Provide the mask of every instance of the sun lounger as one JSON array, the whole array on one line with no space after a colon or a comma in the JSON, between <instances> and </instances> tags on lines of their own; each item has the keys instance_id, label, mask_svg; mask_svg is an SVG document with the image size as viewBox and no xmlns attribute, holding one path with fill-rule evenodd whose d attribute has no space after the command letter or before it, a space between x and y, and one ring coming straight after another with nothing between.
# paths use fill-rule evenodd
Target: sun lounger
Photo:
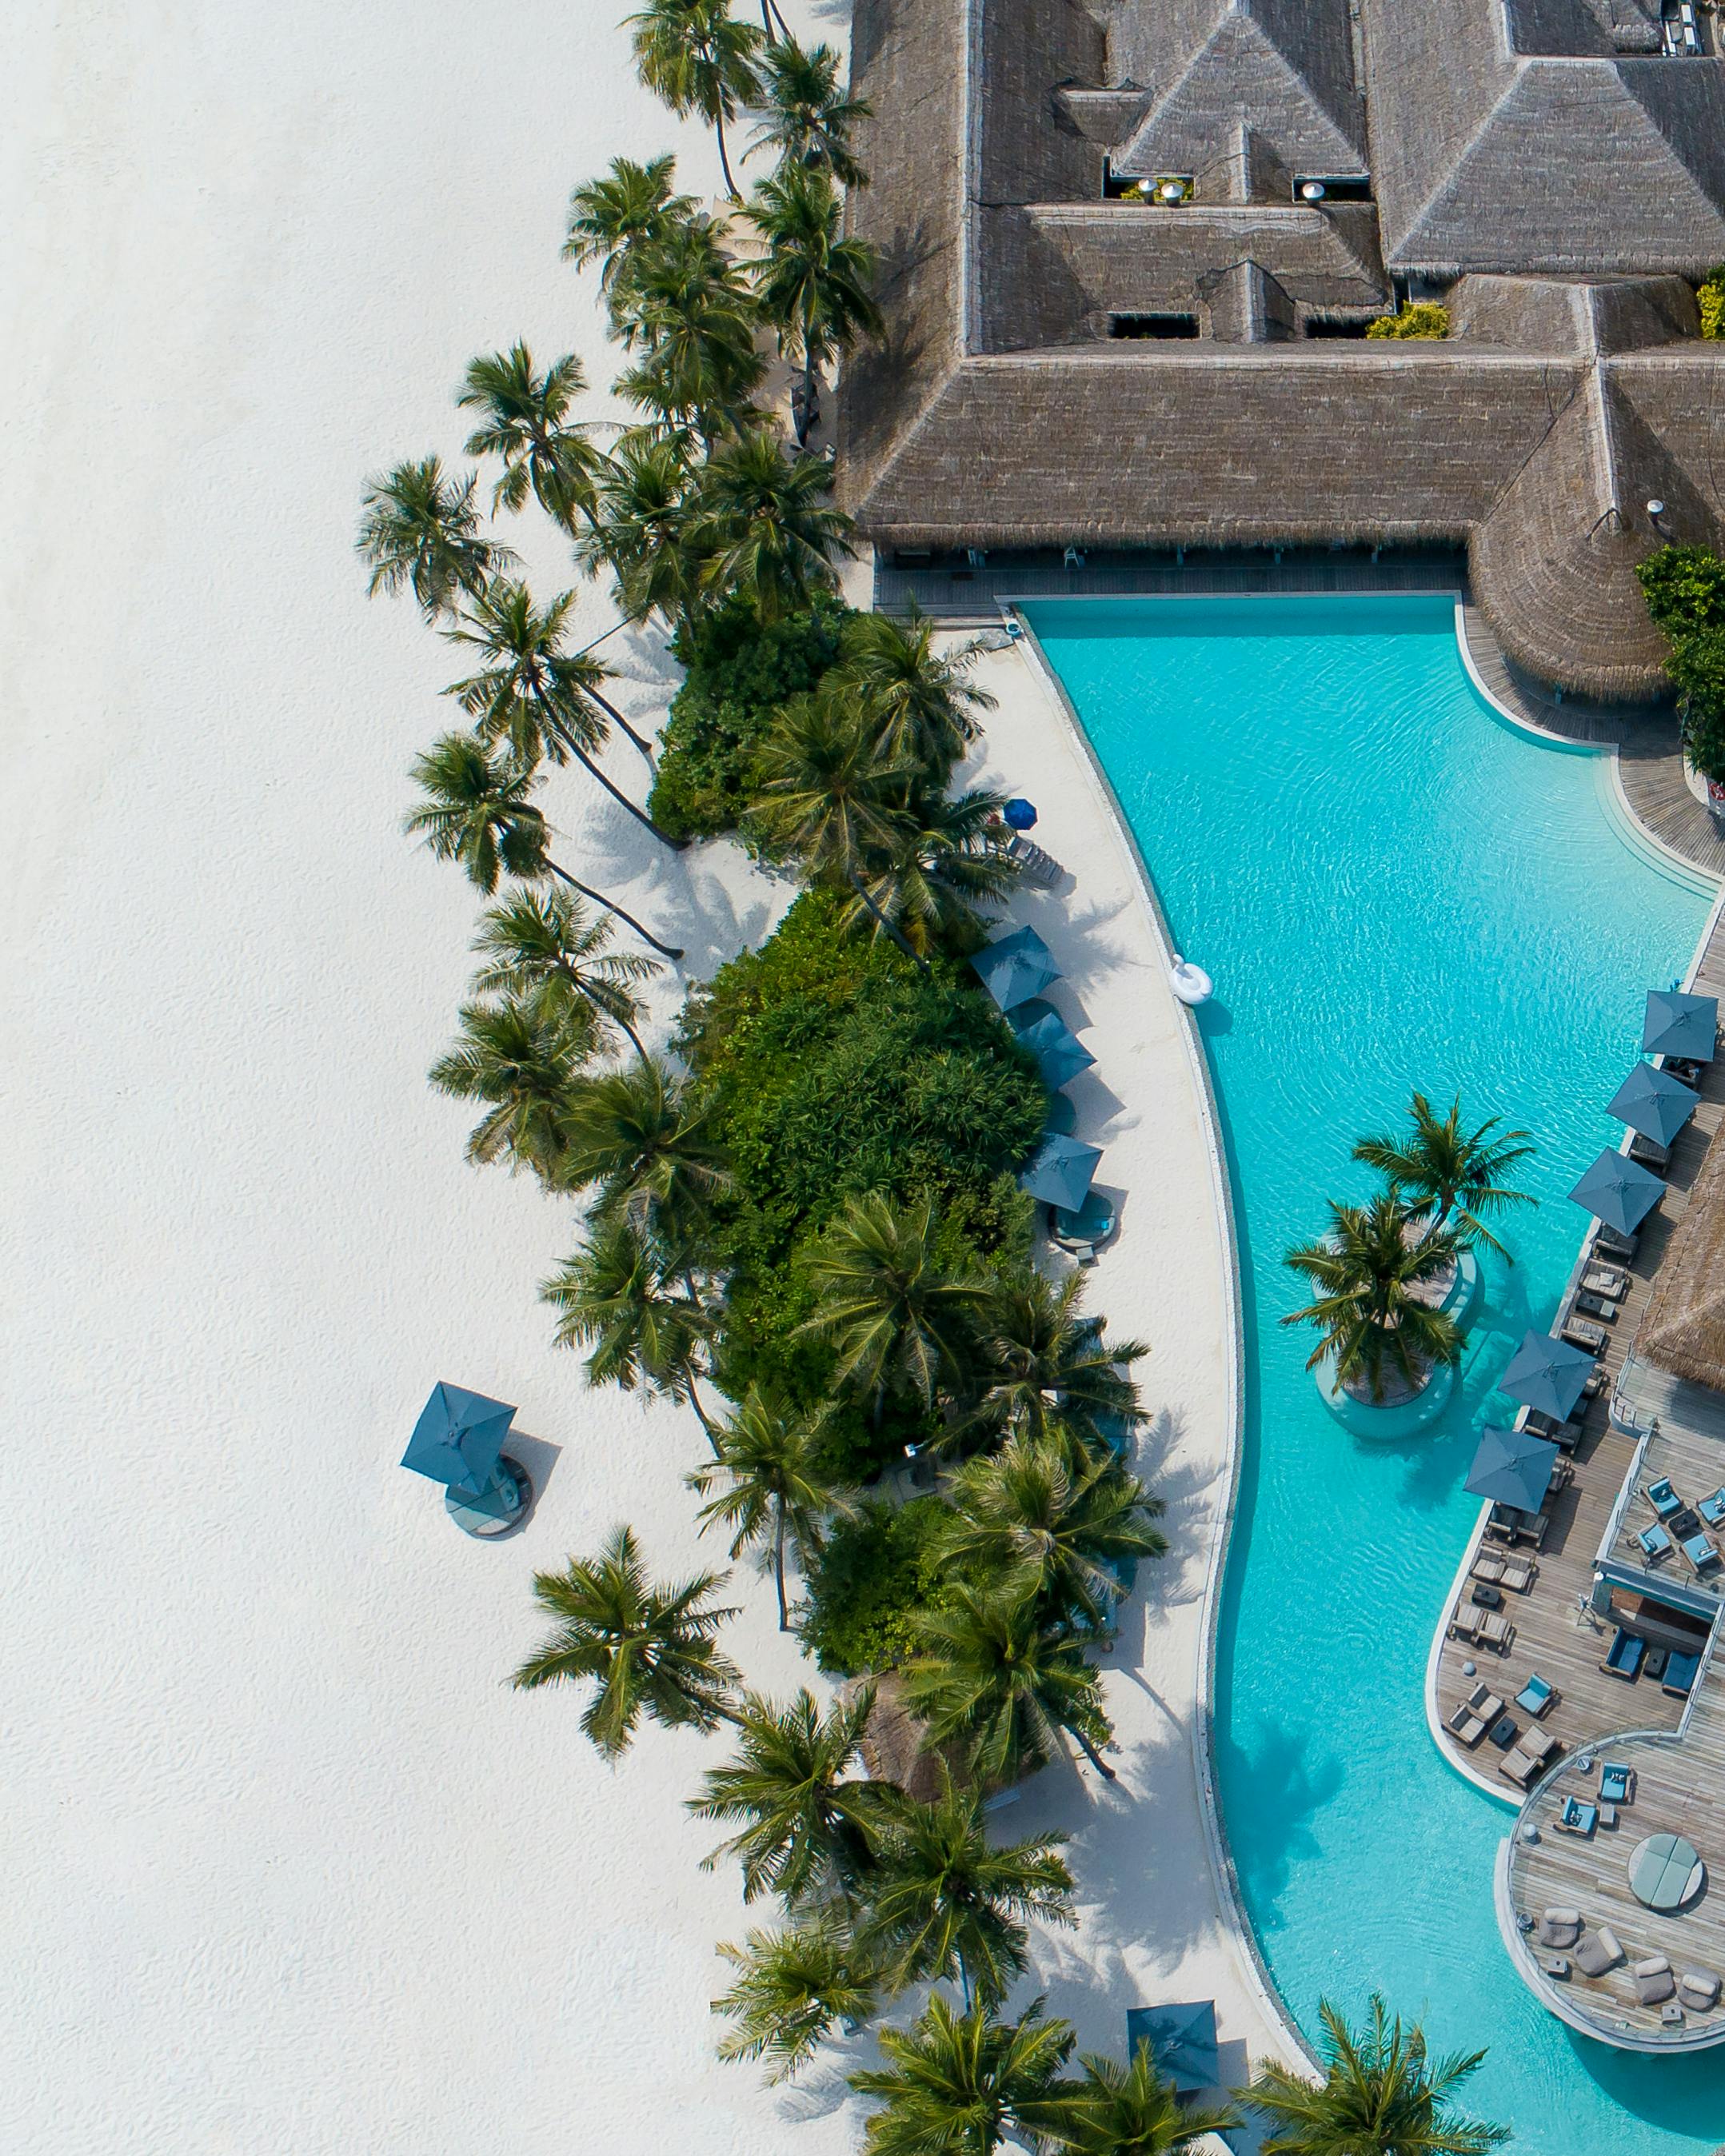
<instances>
[{"instance_id":1,"label":"sun lounger","mask_svg":"<svg viewBox=\"0 0 1725 2156\"><path fill-rule=\"evenodd\" d=\"M1592 1835L1599 1820L1598 1806L1572 1795L1566 1798L1553 1822L1555 1830L1584 1838Z\"/></svg>"},{"instance_id":2,"label":"sun lounger","mask_svg":"<svg viewBox=\"0 0 1725 2156\"><path fill-rule=\"evenodd\" d=\"M1501 1584L1507 1591L1518 1594L1526 1594L1530 1590L1538 1573L1538 1565L1535 1559L1512 1555L1505 1559Z\"/></svg>"},{"instance_id":3,"label":"sun lounger","mask_svg":"<svg viewBox=\"0 0 1725 2156\"><path fill-rule=\"evenodd\" d=\"M1604 1389L1607 1381L1607 1373L1604 1368L1596 1365L1587 1375L1584 1381L1581 1399L1584 1403L1593 1401Z\"/></svg>"},{"instance_id":4,"label":"sun lounger","mask_svg":"<svg viewBox=\"0 0 1725 2156\"><path fill-rule=\"evenodd\" d=\"M1638 1132L1632 1137L1629 1149L1630 1158L1662 1174L1670 1165L1670 1152L1668 1147L1651 1137Z\"/></svg>"},{"instance_id":5,"label":"sun lounger","mask_svg":"<svg viewBox=\"0 0 1725 2156\"><path fill-rule=\"evenodd\" d=\"M1015 834L1008 841L1004 850L1017 865L1023 880L1044 888L1050 888L1058 883L1065 873L1062 865L1034 843L1021 834Z\"/></svg>"},{"instance_id":6,"label":"sun lounger","mask_svg":"<svg viewBox=\"0 0 1725 2156\"><path fill-rule=\"evenodd\" d=\"M1676 1987L1669 1960L1662 1955L1652 1955L1636 1962L1631 1971L1640 2003L1645 2005L1656 2005L1673 1998Z\"/></svg>"},{"instance_id":7,"label":"sun lounger","mask_svg":"<svg viewBox=\"0 0 1725 2156\"><path fill-rule=\"evenodd\" d=\"M1524 1791L1542 1769L1542 1760L1518 1743L1500 1763L1499 1772Z\"/></svg>"},{"instance_id":8,"label":"sun lounger","mask_svg":"<svg viewBox=\"0 0 1725 2156\"><path fill-rule=\"evenodd\" d=\"M1668 1656L1666 1671L1661 1683L1661 1691L1670 1696L1682 1698L1689 1697L1700 1666L1700 1656L1673 1650Z\"/></svg>"},{"instance_id":9,"label":"sun lounger","mask_svg":"<svg viewBox=\"0 0 1725 2156\"><path fill-rule=\"evenodd\" d=\"M1609 1337L1603 1327L1582 1317L1571 1317L1563 1327L1561 1337L1567 1342L1597 1357L1603 1353L1608 1343Z\"/></svg>"},{"instance_id":10,"label":"sun lounger","mask_svg":"<svg viewBox=\"0 0 1725 2156\"><path fill-rule=\"evenodd\" d=\"M1629 1274L1620 1267L1607 1264L1597 1264L1589 1267L1584 1275L1581 1285L1584 1290L1608 1298L1622 1299L1627 1296L1630 1285Z\"/></svg>"},{"instance_id":11,"label":"sun lounger","mask_svg":"<svg viewBox=\"0 0 1725 2156\"><path fill-rule=\"evenodd\" d=\"M1596 1932L1584 1930L1575 1950L1574 1959L1577 1966L1585 1976L1596 1979L1622 1962L1625 1958L1623 1949L1609 1926L1601 1924Z\"/></svg>"},{"instance_id":12,"label":"sun lounger","mask_svg":"<svg viewBox=\"0 0 1725 2156\"><path fill-rule=\"evenodd\" d=\"M1673 1548L1671 1538L1663 1527L1656 1523L1638 1532L1635 1538L1648 1562L1656 1563L1670 1555Z\"/></svg>"},{"instance_id":13,"label":"sun lounger","mask_svg":"<svg viewBox=\"0 0 1725 2156\"><path fill-rule=\"evenodd\" d=\"M1575 1308L1589 1317L1601 1319L1608 1322L1615 1322L1620 1312L1620 1305L1617 1301L1584 1289L1579 1291L1574 1298Z\"/></svg>"},{"instance_id":14,"label":"sun lounger","mask_svg":"<svg viewBox=\"0 0 1725 2156\"><path fill-rule=\"evenodd\" d=\"M1710 1527L1718 1527L1725 1525L1725 1486L1709 1496L1698 1501L1696 1508L1701 1518Z\"/></svg>"},{"instance_id":15,"label":"sun lounger","mask_svg":"<svg viewBox=\"0 0 1725 2156\"><path fill-rule=\"evenodd\" d=\"M1579 1910L1563 1907L1550 1907L1544 1911L1538 1924L1535 1934L1539 1945L1566 1952L1575 1945L1582 1932L1582 1919Z\"/></svg>"},{"instance_id":16,"label":"sun lounger","mask_svg":"<svg viewBox=\"0 0 1725 2156\"><path fill-rule=\"evenodd\" d=\"M1562 1423L1535 1411L1529 1411L1525 1420L1525 1427L1532 1434L1553 1443L1566 1453L1573 1452L1584 1433L1584 1424L1580 1419L1574 1419Z\"/></svg>"},{"instance_id":17,"label":"sun lounger","mask_svg":"<svg viewBox=\"0 0 1725 2156\"><path fill-rule=\"evenodd\" d=\"M1476 1686L1468 1699L1458 1704L1448 1719L1447 1727L1466 1748L1474 1748L1503 1711L1504 1701L1483 1684Z\"/></svg>"},{"instance_id":18,"label":"sun lounger","mask_svg":"<svg viewBox=\"0 0 1725 2156\"><path fill-rule=\"evenodd\" d=\"M1635 1779L1635 1770L1620 1763L1602 1763L1599 1794L1603 1801L1625 1805L1632 1802Z\"/></svg>"},{"instance_id":19,"label":"sun lounger","mask_svg":"<svg viewBox=\"0 0 1725 2156\"><path fill-rule=\"evenodd\" d=\"M1721 1989L1720 1978L1707 1972L1690 1970L1683 1973L1679 1981L1679 1993L1682 2004L1692 2011L1710 2011L1717 2003Z\"/></svg>"},{"instance_id":20,"label":"sun lounger","mask_svg":"<svg viewBox=\"0 0 1725 2156\"><path fill-rule=\"evenodd\" d=\"M1604 1672L1632 1682L1639 1675L1647 1645L1643 1639L1619 1627L1605 1660L1599 1666Z\"/></svg>"},{"instance_id":21,"label":"sun lounger","mask_svg":"<svg viewBox=\"0 0 1725 2156\"><path fill-rule=\"evenodd\" d=\"M1516 1703L1525 1712L1536 1719L1543 1717L1548 1709L1560 1700L1562 1693L1535 1672L1516 1697Z\"/></svg>"}]
</instances>

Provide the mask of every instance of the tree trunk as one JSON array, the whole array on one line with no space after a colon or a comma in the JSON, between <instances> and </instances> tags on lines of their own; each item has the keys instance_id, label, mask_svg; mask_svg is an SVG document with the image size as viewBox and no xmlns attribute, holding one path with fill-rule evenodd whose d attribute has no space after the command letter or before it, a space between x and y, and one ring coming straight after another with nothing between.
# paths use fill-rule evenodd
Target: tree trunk
<instances>
[{"instance_id":1,"label":"tree trunk","mask_svg":"<svg viewBox=\"0 0 1725 2156\"><path fill-rule=\"evenodd\" d=\"M714 1425L702 1405L696 1389L692 1366L686 1366L684 1373L687 1397L701 1424L715 1457L722 1458Z\"/></svg>"},{"instance_id":2,"label":"tree trunk","mask_svg":"<svg viewBox=\"0 0 1725 2156\"><path fill-rule=\"evenodd\" d=\"M729 164L726 144L723 113L722 110L716 115L715 121L718 148L726 191L733 201L741 201L741 197Z\"/></svg>"},{"instance_id":3,"label":"tree trunk","mask_svg":"<svg viewBox=\"0 0 1725 2156\"><path fill-rule=\"evenodd\" d=\"M612 798L649 833L672 850L680 851L685 849L688 841L673 839L659 829L646 812L633 802L609 779L583 748L572 741L567 744L572 754ZM549 716L542 689L536 685L531 692L542 714Z\"/></svg>"},{"instance_id":4,"label":"tree trunk","mask_svg":"<svg viewBox=\"0 0 1725 2156\"><path fill-rule=\"evenodd\" d=\"M776 1500L776 1523L774 1552L775 1575L779 1614L779 1627L782 1634L790 1631L785 1584L784 1564L785 1517L783 1498Z\"/></svg>"},{"instance_id":5,"label":"tree trunk","mask_svg":"<svg viewBox=\"0 0 1725 2156\"><path fill-rule=\"evenodd\" d=\"M670 946L661 942L623 907L593 888L587 886L547 857L545 863L550 870L572 888L624 921L651 947L673 963L680 961L685 954L681 948Z\"/></svg>"},{"instance_id":6,"label":"tree trunk","mask_svg":"<svg viewBox=\"0 0 1725 2156\"><path fill-rule=\"evenodd\" d=\"M877 924L925 975L929 970L926 959L916 952L896 927L889 921L870 894L859 871L853 868L849 873L849 880L867 910Z\"/></svg>"},{"instance_id":7,"label":"tree trunk","mask_svg":"<svg viewBox=\"0 0 1725 2156\"><path fill-rule=\"evenodd\" d=\"M1096 1748L1081 1730L1073 1727L1071 1732L1088 1760L1105 1779L1111 1782L1117 1779L1116 1773L1105 1763Z\"/></svg>"},{"instance_id":8,"label":"tree trunk","mask_svg":"<svg viewBox=\"0 0 1725 2156\"><path fill-rule=\"evenodd\" d=\"M805 350L803 375L803 403L797 436L798 449L806 447L808 434L817 415L817 377L813 357L805 340Z\"/></svg>"},{"instance_id":9,"label":"tree trunk","mask_svg":"<svg viewBox=\"0 0 1725 2156\"><path fill-rule=\"evenodd\" d=\"M651 744L634 730L619 709L595 688L587 687L583 690L607 713L627 736L644 757L650 770L655 767Z\"/></svg>"}]
</instances>

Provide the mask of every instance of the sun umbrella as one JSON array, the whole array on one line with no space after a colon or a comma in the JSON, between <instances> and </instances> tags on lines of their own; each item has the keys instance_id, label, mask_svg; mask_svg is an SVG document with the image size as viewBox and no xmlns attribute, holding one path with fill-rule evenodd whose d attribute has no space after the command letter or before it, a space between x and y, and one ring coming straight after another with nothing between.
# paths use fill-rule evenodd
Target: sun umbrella
<instances>
[{"instance_id":1,"label":"sun umbrella","mask_svg":"<svg viewBox=\"0 0 1725 2156\"><path fill-rule=\"evenodd\" d=\"M1548 1490L1558 1454L1556 1446L1529 1432L1488 1426L1483 1431L1464 1488L1472 1494L1529 1512L1537 1512Z\"/></svg>"},{"instance_id":2,"label":"sun umbrella","mask_svg":"<svg viewBox=\"0 0 1725 2156\"><path fill-rule=\"evenodd\" d=\"M1127 2052L1134 2056L1140 2043L1148 2043L1157 2066L1171 2079L1178 2093L1219 2087L1220 2066L1214 2002L1204 2001L1157 2007L1129 2009L1127 2016Z\"/></svg>"},{"instance_id":3,"label":"sun umbrella","mask_svg":"<svg viewBox=\"0 0 1725 2156\"><path fill-rule=\"evenodd\" d=\"M1058 1013L1049 1008L1018 1029L1019 1040L1035 1055L1044 1081L1050 1089L1058 1091L1081 1071L1095 1064L1096 1058L1082 1045Z\"/></svg>"},{"instance_id":4,"label":"sun umbrella","mask_svg":"<svg viewBox=\"0 0 1725 2156\"><path fill-rule=\"evenodd\" d=\"M1083 1204L1101 1155L1101 1149L1059 1133L1050 1133L1019 1178L1019 1187L1034 1198L1066 1211L1076 1211Z\"/></svg>"},{"instance_id":5,"label":"sun umbrella","mask_svg":"<svg viewBox=\"0 0 1725 2156\"><path fill-rule=\"evenodd\" d=\"M1661 1196L1665 1188L1661 1179L1617 1151L1606 1150L1602 1152L1568 1195L1617 1232L1631 1234Z\"/></svg>"},{"instance_id":6,"label":"sun umbrella","mask_svg":"<svg viewBox=\"0 0 1725 2156\"><path fill-rule=\"evenodd\" d=\"M1498 1382L1498 1389L1517 1401L1559 1422L1565 1421L1580 1398L1588 1375L1595 1367L1594 1358L1556 1337L1528 1331Z\"/></svg>"},{"instance_id":7,"label":"sun umbrella","mask_svg":"<svg viewBox=\"0 0 1725 2156\"><path fill-rule=\"evenodd\" d=\"M1014 831L1024 832L1033 828L1037 820L1037 810L1029 801L1021 797L1015 797L1005 802L1002 813L1005 821Z\"/></svg>"},{"instance_id":8,"label":"sun umbrella","mask_svg":"<svg viewBox=\"0 0 1725 2156\"><path fill-rule=\"evenodd\" d=\"M1676 1079L1643 1061L1636 1065L1609 1106L1609 1113L1662 1146L1668 1146L1696 1110L1697 1095Z\"/></svg>"},{"instance_id":9,"label":"sun umbrella","mask_svg":"<svg viewBox=\"0 0 1725 2156\"><path fill-rule=\"evenodd\" d=\"M1711 1061L1715 1053L1718 1006L1717 998L1702 997L1674 990L1654 990L1647 995L1642 1045L1645 1050L1705 1063Z\"/></svg>"},{"instance_id":10,"label":"sun umbrella","mask_svg":"<svg viewBox=\"0 0 1725 2156\"><path fill-rule=\"evenodd\" d=\"M999 1006L1005 1012L1038 993L1060 976L1045 943L1033 929L1026 926L988 945L969 962Z\"/></svg>"},{"instance_id":11,"label":"sun umbrella","mask_svg":"<svg viewBox=\"0 0 1725 2156\"><path fill-rule=\"evenodd\" d=\"M514 1414L515 1407L441 1381L436 1384L416 1424L401 1465L470 1496L480 1495L490 1486Z\"/></svg>"}]
</instances>

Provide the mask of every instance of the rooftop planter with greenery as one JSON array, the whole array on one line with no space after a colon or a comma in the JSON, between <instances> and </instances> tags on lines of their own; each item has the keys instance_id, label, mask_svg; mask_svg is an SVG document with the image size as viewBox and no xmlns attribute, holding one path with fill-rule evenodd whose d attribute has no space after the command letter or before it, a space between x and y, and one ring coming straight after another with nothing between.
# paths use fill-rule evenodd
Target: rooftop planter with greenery
<instances>
[{"instance_id":1,"label":"rooftop planter with greenery","mask_svg":"<svg viewBox=\"0 0 1725 2156\"><path fill-rule=\"evenodd\" d=\"M1725 785L1725 557L1699 547L1666 546L1644 560L1637 572L1651 618L1669 639L1671 653L1668 670L1677 694L1681 742L1691 765L1712 785Z\"/></svg>"},{"instance_id":2,"label":"rooftop planter with greenery","mask_svg":"<svg viewBox=\"0 0 1725 2156\"><path fill-rule=\"evenodd\" d=\"M1395 314L1379 316L1370 323L1367 331L1368 340L1433 340L1448 337L1451 322L1448 309L1435 302L1405 302Z\"/></svg>"}]
</instances>

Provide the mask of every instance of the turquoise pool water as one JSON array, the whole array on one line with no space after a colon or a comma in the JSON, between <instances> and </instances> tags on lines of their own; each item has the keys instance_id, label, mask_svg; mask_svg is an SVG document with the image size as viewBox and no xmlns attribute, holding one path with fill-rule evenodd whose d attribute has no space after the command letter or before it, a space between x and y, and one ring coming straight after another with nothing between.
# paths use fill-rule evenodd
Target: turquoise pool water
<instances>
[{"instance_id":1,"label":"turquoise pool water","mask_svg":"<svg viewBox=\"0 0 1725 2156\"><path fill-rule=\"evenodd\" d=\"M1421 1696L1430 1633L1477 1507L1460 1486L1497 1374L1525 1327L1549 1322L1584 1221L1562 1194L1599 1147L1621 1134L1602 1109L1637 1052L1642 992L1683 972L1705 921L1708 898L1630 847L1607 802L1605 759L1543 746L1494 716L1461 666L1447 598L1038 602L1025 613L1070 693L1144 851L1178 945L1216 978L1204 1027L1230 1155L1242 1257L1247 1414L1240 1497L1224 1596L1218 1702L1220 1799L1250 1916L1281 1994L1308 2033L1322 1995L1355 2012L1374 1987L1425 2021L1435 2048L1490 2046L1470 2099L1477 2113L1510 2122L1527 2156L1675 2156L1725 2142L1725 2057L1645 2061L1581 2039L1539 2009L1509 1967L1491 1912L1491 1861L1510 1816L1445 1768L1427 1733ZM1325 1410L1303 1366L1309 1341L1276 1322L1303 1298L1281 1253L1324 1224L1326 1199L1363 1194L1372 1178L1348 1158L1355 1136L1398 1121L1413 1087L1530 1128L1540 1147L1527 1185L1543 1202L1504 1229L1516 1265L1487 1265L1487 1296L1452 1404L1431 1432L1394 1445L1355 1440Z\"/></svg>"}]
</instances>

